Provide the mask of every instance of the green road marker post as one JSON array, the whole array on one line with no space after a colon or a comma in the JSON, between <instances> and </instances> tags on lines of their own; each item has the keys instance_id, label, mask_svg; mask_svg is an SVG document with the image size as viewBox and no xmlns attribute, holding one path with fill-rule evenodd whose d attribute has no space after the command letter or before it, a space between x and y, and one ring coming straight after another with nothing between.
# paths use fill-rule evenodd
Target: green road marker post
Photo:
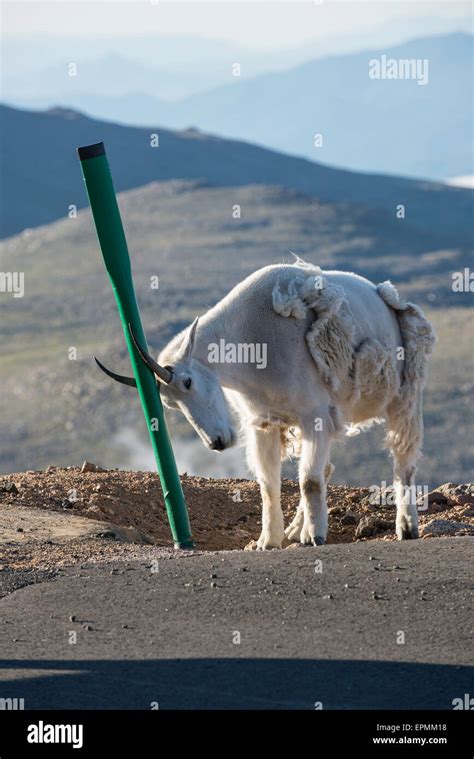
<instances>
[{"instance_id":1,"label":"green road marker post","mask_svg":"<svg viewBox=\"0 0 474 759\"><path fill-rule=\"evenodd\" d=\"M130 335L129 324L143 349L148 350L134 288L129 254L112 179L103 143L77 148L78 155L102 253L115 297L132 366L161 481L169 523L176 548L194 548L186 504L179 477L166 423L158 387L154 375L141 358Z\"/></svg>"}]
</instances>

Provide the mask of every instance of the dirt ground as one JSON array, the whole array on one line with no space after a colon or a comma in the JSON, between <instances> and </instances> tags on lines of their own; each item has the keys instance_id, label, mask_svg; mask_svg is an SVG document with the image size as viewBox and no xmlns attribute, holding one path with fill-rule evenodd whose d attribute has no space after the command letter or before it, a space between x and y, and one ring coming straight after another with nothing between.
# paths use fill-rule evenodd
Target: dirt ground
<instances>
[{"instance_id":1,"label":"dirt ground","mask_svg":"<svg viewBox=\"0 0 474 759\"><path fill-rule=\"evenodd\" d=\"M155 473L127 471L83 471L79 468L48 467L45 471L31 471L3 476L0 480L0 569L47 569L89 561L106 561L147 557L160 548L169 551L172 546L159 480ZM252 547L261 530L260 493L256 482L242 479L211 479L182 475L182 484L189 510L194 539L199 551L238 550ZM395 511L391 491L382 492L382 503L374 504L370 488L330 485L328 494L329 516L328 543L344 543L375 539L394 540ZM460 485L448 483L431 492L427 498L428 508L420 512L421 537L474 535L474 484ZM286 525L294 514L299 500L298 484L285 479L282 484L282 502Z\"/></svg>"}]
</instances>

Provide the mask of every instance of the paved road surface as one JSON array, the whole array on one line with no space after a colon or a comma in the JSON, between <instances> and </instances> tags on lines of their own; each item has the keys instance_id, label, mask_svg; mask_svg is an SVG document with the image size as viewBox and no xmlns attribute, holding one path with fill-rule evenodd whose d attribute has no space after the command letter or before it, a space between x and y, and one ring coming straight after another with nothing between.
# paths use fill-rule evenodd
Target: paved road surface
<instances>
[{"instance_id":1,"label":"paved road surface","mask_svg":"<svg viewBox=\"0 0 474 759\"><path fill-rule=\"evenodd\" d=\"M149 709L153 701L162 708L312 708L320 701L324 709L372 708L451 709L453 699L474 692L472 661L472 537L396 543L382 541L260 553L233 552L172 557L161 552L157 568L143 562L85 566L63 570L56 576L37 576L38 583L25 586L32 575L3 573L5 596L0 602L0 698L25 698L25 708L106 708Z\"/></svg>"}]
</instances>

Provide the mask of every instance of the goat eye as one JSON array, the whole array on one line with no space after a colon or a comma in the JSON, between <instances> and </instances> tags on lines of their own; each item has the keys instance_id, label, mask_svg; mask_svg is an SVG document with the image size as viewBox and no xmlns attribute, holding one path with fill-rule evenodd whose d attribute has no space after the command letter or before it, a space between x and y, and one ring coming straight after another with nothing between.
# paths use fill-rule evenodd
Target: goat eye
<instances>
[{"instance_id":1,"label":"goat eye","mask_svg":"<svg viewBox=\"0 0 474 759\"><path fill-rule=\"evenodd\" d=\"M191 378L189 376L184 382L184 384L185 388L189 390L191 386L192 382Z\"/></svg>"}]
</instances>

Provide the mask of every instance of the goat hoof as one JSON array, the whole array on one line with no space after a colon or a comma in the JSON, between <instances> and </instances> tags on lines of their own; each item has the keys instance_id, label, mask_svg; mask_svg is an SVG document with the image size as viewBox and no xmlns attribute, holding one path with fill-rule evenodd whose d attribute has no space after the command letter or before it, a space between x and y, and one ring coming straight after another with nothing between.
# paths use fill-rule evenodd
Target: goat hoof
<instances>
[{"instance_id":1,"label":"goat hoof","mask_svg":"<svg viewBox=\"0 0 474 759\"><path fill-rule=\"evenodd\" d=\"M416 540L418 537L418 529L417 525L410 524L409 522L405 522L397 525L397 538L400 540Z\"/></svg>"},{"instance_id":2,"label":"goat hoof","mask_svg":"<svg viewBox=\"0 0 474 759\"><path fill-rule=\"evenodd\" d=\"M323 546L327 540L321 536L323 535L317 535L313 538L311 538L311 542L310 545L315 546Z\"/></svg>"},{"instance_id":3,"label":"goat hoof","mask_svg":"<svg viewBox=\"0 0 474 759\"><path fill-rule=\"evenodd\" d=\"M299 511L289 526L285 529L284 533L287 539L291 542L300 542L300 538L303 525L303 514Z\"/></svg>"},{"instance_id":4,"label":"goat hoof","mask_svg":"<svg viewBox=\"0 0 474 759\"><path fill-rule=\"evenodd\" d=\"M396 526L396 532L398 540L402 541L407 540L417 539L419 536L418 526L412 523L411 519L404 519L400 520Z\"/></svg>"},{"instance_id":5,"label":"goat hoof","mask_svg":"<svg viewBox=\"0 0 474 759\"><path fill-rule=\"evenodd\" d=\"M400 540L407 540L418 539L419 536L417 528L413 528L411 529L404 529L401 531L401 535Z\"/></svg>"},{"instance_id":6,"label":"goat hoof","mask_svg":"<svg viewBox=\"0 0 474 759\"><path fill-rule=\"evenodd\" d=\"M289 528L288 527L286 531L285 529L285 535L288 541L293 542L300 542L301 527L296 527L291 529Z\"/></svg>"},{"instance_id":7,"label":"goat hoof","mask_svg":"<svg viewBox=\"0 0 474 759\"><path fill-rule=\"evenodd\" d=\"M281 530L281 535L280 532L273 534L262 533L256 543L256 550L260 551L265 550L281 549L284 536L283 534L283 530Z\"/></svg>"}]
</instances>

